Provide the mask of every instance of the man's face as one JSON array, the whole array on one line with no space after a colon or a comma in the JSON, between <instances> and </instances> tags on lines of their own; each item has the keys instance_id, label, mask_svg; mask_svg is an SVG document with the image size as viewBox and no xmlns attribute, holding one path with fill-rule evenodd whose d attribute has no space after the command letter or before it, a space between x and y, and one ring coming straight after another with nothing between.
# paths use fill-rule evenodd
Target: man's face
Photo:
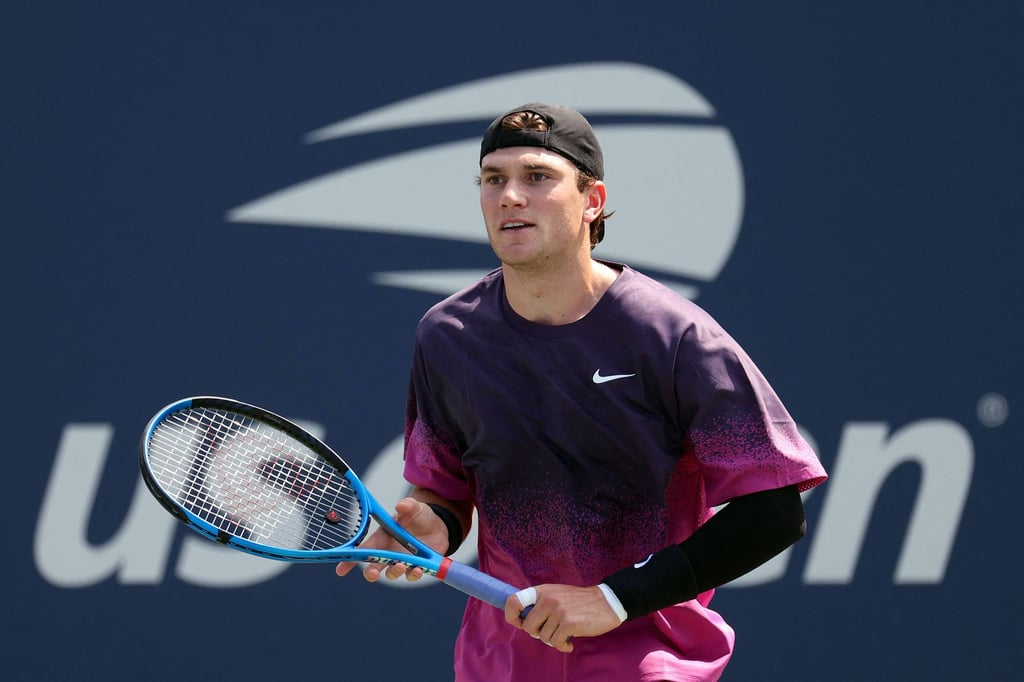
<instances>
[{"instance_id":1,"label":"man's face","mask_svg":"<svg viewBox=\"0 0 1024 682\"><path fill-rule=\"evenodd\" d=\"M490 243L503 264L511 266L558 266L566 257L578 259L584 251L589 260L589 223L599 214L603 204L603 182L580 192L577 186L577 171L574 165L559 154L537 147L510 147L496 150L482 158L480 178L480 201Z\"/></svg>"}]
</instances>

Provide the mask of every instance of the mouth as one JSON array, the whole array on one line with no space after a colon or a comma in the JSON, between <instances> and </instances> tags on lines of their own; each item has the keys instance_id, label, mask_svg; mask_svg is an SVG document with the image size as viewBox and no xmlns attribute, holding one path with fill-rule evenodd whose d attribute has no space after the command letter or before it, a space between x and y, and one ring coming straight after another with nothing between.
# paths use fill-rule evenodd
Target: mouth
<instances>
[{"instance_id":1,"label":"mouth","mask_svg":"<svg viewBox=\"0 0 1024 682\"><path fill-rule=\"evenodd\" d=\"M533 226L532 224L520 221L509 221L501 225L501 231L516 231L525 229Z\"/></svg>"}]
</instances>

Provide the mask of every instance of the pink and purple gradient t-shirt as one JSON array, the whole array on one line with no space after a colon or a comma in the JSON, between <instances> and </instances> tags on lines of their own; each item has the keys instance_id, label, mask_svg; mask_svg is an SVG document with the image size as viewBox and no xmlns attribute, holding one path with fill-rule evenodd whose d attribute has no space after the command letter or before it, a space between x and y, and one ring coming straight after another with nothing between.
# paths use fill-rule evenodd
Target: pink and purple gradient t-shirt
<instances>
[{"instance_id":1,"label":"pink and purple gradient t-shirt","mask_svg":"<svg viewBox=\"0 0 1024 682\"><path fill-rule=\"evenodd\" d=\"M739 345L702 309L652 279L623 265L619 276L595 307L581 321L557 326L535 324L518 316L507 303L500 269L428 310L417 330L406 429L406 479L453 500L472 500L477 509L480 569L518 587L554 583L589 586L671 544L682 542L712 514L712 508L740 495L796 484L804 491L825 480L825 472L772 388ZM574 639L575 652L562 654L505 623L502 611L470 598L455 648L456 679L460 682L587 680L714 680L720 675L732 652L733 630L709 607L711 592L692 600L628 622L602 637Z\"/></svg>"}]
</instances>

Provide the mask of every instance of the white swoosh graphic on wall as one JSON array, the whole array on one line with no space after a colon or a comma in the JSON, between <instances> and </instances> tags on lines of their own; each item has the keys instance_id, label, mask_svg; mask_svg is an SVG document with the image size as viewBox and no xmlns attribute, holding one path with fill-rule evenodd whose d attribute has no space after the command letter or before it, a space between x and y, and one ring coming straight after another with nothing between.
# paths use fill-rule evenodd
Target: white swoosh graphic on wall
<instances>
[{"instance_id":1,"label":"white swoosh graphic on wall","mask_svg":"<svg viewBox=\"0 0 1024 682\"><path fill-rule=\"evenodd\" d=\"M610 208L616 212L595 255L690 280L713 281L733 250L740 229L744 201L743 170L730 134L723 126L679 122L595 124L605 154ZM283 189L229 211L229 221L316 227L436 238L483 244L487 242L474 183L480 141L475 137L394 154L344 168ZM509 74L447 88L378 109L311 133L310 139L323 140L397 126L461 120L466 116L488 120L495 116L494 103L547 99L566 102L586 112L710 116L714 111L698 94L676 77L646 66L621 64L583 64ZM376 283L446 293L453 292L469 273L444 269L376 274ZM676 283L683 295L696 296L695 287ZM481 266L481 273L497 265L492 261ZM566 96L575 92L578 102Z\"/></svg>"},{"instance_id":2,"label":"white swoosh graphic on wall","mask_svg":"<svg viewBox=\"0 0 1024 682\"><path fill-rule=\"evenodd\" d=\"M534 69L480 79L444 88L372 110L311 132L305 138L310 143L388 129L475 120L489 121L508 108L530 101L547 101L571 106L590 115L612 115L619 114L712 117L715 110L696 90L677 78L661 70L640 64L610 62L573 64Z\"/></svg>"}]
</instances>

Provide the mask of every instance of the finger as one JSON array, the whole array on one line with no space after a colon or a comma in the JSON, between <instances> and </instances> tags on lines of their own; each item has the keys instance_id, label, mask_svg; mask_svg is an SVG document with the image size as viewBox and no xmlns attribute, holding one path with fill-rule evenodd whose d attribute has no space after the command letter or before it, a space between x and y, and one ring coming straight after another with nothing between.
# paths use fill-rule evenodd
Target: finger
<instances>
[{"instance_id":1,"label":"finger","mask_svg":"<svg viewBox=\"0 0 1024 682\"><path fill-rule=\"evenodd\" d=\"M553 631L549 632L548 621L545 626L539 634L539 639L549 646L555 648L559 651L565 653L571 652L574 648L572 643L573 637L564 633L567 631L561 626L553 628Z\"/></svg>"},{"instance_id":2,"label":"finger","mask_svg":"<svg viewBox=\"0 0 1024 682\"><path fill-rule=\"evenodd\" d=\"M405 575L409 568L405 564L399 563L388 565L385 571L385 576L391 580L395 580Z\"/></svg>"},{"instance_id":3,"label":"finger","mask_svg":"<svg viewBox=\"0 0 1024 682\"><path fill-rule=\"evenodd\" d=\"M558 623L552 618L548 618L541 627L537 635L537 637L550 646L557 647L555 637L559 628Z\"/></svg>"},{"instance_id":4,"label":"finger","mask_svg":"<svg viewBox=\"0 0 1024 682\"><path fill-rule=\"evenodd\" d=\"M528 587L514 594L520 603L520 611L524 610L536 604L537 596L537 590L533 587Z\"/></svg>"},{"instance_id":5,"label":"finger","mask_svg":"<svg viewBox=\"0 0 1024 682\"><path fill-rule=\"evenodd\" d=\"M567 638L563 639L556 639L557 644L553 645L557 650L564 653L570 653L574 650L574 646L572 640L572 636L568 636Z\"/></svg>"},{"instance_id":6,"label":"finger","mask_svg":"<svg viewBox=\"0 0 1024 682\"><path fill-rule=\"evenodd\" d=\"M377 582L382 577L385 567L378 564L369 563L364 567L363 576L368 582Z\"/></svg>"},{"instance_id":7,"label":"finger","mask_svg":"<svg viewBox=\"0 0 1024 682\"><path fill-rule=\"evenodd\" d=\"M362 573L364 578L369 582L376 582L380 576L380 568L372 564L367 564ZM339 577L343 577L347 575L360 563L356 562L341 562L336 567L335 572Z\"/></svg>"},{"instance_id":8,"label":"finger","mask_svg":"<svg viewBox=\"0 0 1024 682\"><path fill-rule=\"evenodd\" d=\"M536 589L531 587L520 591L511 595L506 599L505 606L505 619L507 623L519 629L525 629L522 615L525 609L531 609L536 600Z\"/></svg>"}]
</instances>

